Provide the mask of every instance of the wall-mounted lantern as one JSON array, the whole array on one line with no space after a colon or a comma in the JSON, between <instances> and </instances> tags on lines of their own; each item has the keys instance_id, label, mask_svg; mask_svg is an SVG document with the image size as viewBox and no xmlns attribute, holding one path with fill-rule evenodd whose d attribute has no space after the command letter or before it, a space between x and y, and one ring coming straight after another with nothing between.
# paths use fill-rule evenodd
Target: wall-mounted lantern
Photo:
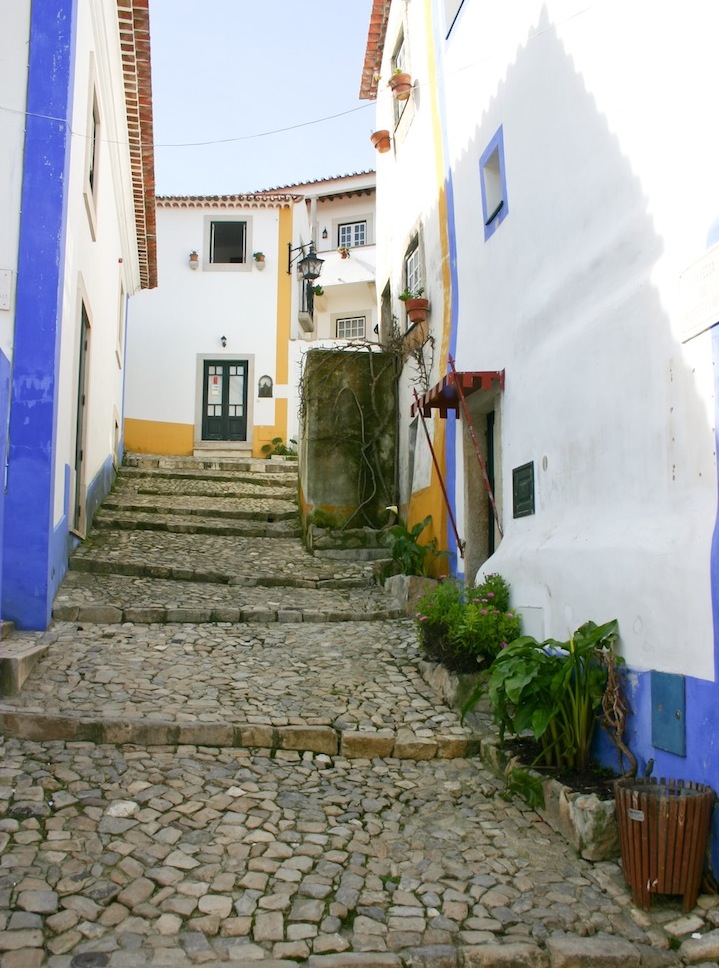
<instances>
[{"instance_id":1,"label":"wall-mounted lantern","mask_svg":"<svg viewBox=\"0 0 719 968\"><path fill-rule=\"evenodd\" d=\"M288 266L287 273L291 273L292 265L296 260L299 272L304 280L313 280L319 277L324 260L318 257L315 251L314 242L311 241L308 246L302 245L292 248L291 243L288 243ZM293 257L293 253L304 253L305 248L308 248L308 253L301 258L297 255Z\"/></svg>"}]
</instances>

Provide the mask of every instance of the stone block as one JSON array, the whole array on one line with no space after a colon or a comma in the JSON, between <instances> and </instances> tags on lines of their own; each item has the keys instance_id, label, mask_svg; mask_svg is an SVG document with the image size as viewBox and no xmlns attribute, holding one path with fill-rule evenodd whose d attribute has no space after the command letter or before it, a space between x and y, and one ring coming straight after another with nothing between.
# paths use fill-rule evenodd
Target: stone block
<instances>
[{"instance_id":1,"label":"stone block","mask_svg":"<svg viewBox=\"0 0 719 968\"><path fill-rule=\"evenodd\" d=\"M152 722L144 720L107 720L101 723L102 741L108 743L119 745L129 743L144 745L176 745L179 728L176 724L168 722Z\"/></svg>"},{"instance_id":2,"label":"stone block","mask_svg":"<svg viewBox=\"0 0 719 968\"><path fill-rule=\"evenodd\" d=\"M392 755L398 759L426 760L434 758L437 754L437 742L434 738L419 737L411 731L403 729L398 732Z\"/></svg>"},{"instance_id":3,"label":"stone block","mask_svg":"<svg viewBox=\"0 0 719 968\"><path fill-rule=\"evenodd\" d=\"M546 968L549 962L548 956L534 943L517 942L515 943L489 943L478 946L463 947L463 968L510 968Z\"/></svg>"},{"instance_id":4,"label":"stone block","mask_svg":"<svg viewBox=\"0 0 719 968\"><path fill-rule=\"evenodd\" d=\"M338 737L333 728L326 726L285 726L278 729L280 748L287 750L307 751L336 755L338 751Z\"/></svg>"},{"instance_id":5,"label":"stone block","mask_svg":"<svg viewBox=\"0 0 719 968\"><path fill-rule=\"evenodd\" d=\"M551 968L613 968L640 968L641 956L638 950L629 942L620 938L604 935L600 937L584 938L568 936L547 938L546 945Z\"/></svg>"},{"instance_id":6,"label":"stone block","mask_svg":"<svg viewBox=\"0 0 719 968\"><path fill-rule=\"evenodd\" d=\"M240 621L241 610L237 607L216 607L211 610L210 622L223 622L236 623Z\"/></svg>"},{"instance_id":7,"label":"stone block","mask_svg":"<svg viewBox=\"0 0 719 968\"><path fill-rule=\"evenodd\" d=\"M162 607L139 606L125 608L124 613L124 621L137 624L157 624L166 622L166 609Z\"/></svg>"},{"instance_id":8,"label":"stone block","mask_svg":"<svg viewBox=\"0 0 719 968\"><path fill-rule=\"evenodd\" d=\"M165 621L169 623L190 623L197 624L210 622L212 610L208 608L176 607L178 608L167 608Z\"/></svg>"},{"instance_id":9,"label":"stone block","mask_svg":"<svg viewBox=\"0 0 719 968\"><path fill-rule=\"evenodd\" d=\"M683 942L679 950L679 954L685 963L690 964L696 964L702 962L719 962L719 930L713 930L696 939L688 939Z\"/></svg>"},{"instance_id":10,"label":"stone block","mask_svg":"<svg viewBox=\"0 0 719 968\"><path fill-rule=\"evenodd\" d=\"M243 725L239 728L241 739L241 746L248 748L272 748L278 745L278 738L273 727L269 726L251 725Z\"/></svg>"},{"instance_id":11,"label":"stone block","mask_svg":"<svg viewBox=\"0 0 719 968\"><path fill-rule=\"evenodd\" d=\"M453 758L462 758L470 755L470 740L466 737L456 735L446 734L436 736L437 748L437 756L440 758L452 759Z\"/></svg>"},{"instance_id":12,"label":"stone block","mask_svg":"<svg viewBox=\"0 0 719 968\"><path fill-rule=\"evenodd\" d=\"M90 605L78 607L77 621L93 624L120 624L123 620L123 610L118 607L110 605Z\"/></svg>"},{"instance_id":13,"label":"stone block","mask_svg":"<svg viewBox=\"0 0 719 968\"><path fill-rule=\"evenodd\" d=\"M178 742L182 745L190 745L220 747L233 747L236 743L235 727L231 725L207 723L191 723L187 724L180 724L177 728Z\"/></svg>"},{"instance_id":14,"label":"stone block","mask_svg":"<svg viewBox=\"0 0 719 968\"><path fill-rule=\"evenodd\" d=\"M391 756L395 742L395 734L388 730L374 732L346 730L341 733L341 754L347 758L379 758Z\"/></svg>"}]
</instances>

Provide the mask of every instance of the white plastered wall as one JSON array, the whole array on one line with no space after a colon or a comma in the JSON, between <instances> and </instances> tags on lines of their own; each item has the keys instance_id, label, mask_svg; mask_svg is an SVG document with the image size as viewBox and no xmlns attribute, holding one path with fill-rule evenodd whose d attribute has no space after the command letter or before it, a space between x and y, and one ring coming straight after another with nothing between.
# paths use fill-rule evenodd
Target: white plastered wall
<instances>
[{"instance_id":1,"label":"white plastered wall","mask_svg":"<svg viewBox=\"0 0 719 968\"><path fill-rule=\"evenodd\" d=\"M141 293L131 302L127 354L126 416L138 420L164 422L194 426L196 414L196 364L198 355L235 358L254 357L254 379L248 387L248 401L254 399L254 425L274 425L276 397L287 395L287 386L277 383L276 363L277 343L277 295L278 273L286 273L286 254L278 251L279 211L276 207L242 206L229 208L195 207L169 207L166 203L157 210L159 288ZM249 222L248 252L261 251L266 254L266 268L259 272L253 263L227 271L207 270L206 220L222 218ZM274 382L274 398L257 398L257 380L266 373ZM194 250L199 253L201 266L195 270L189 268L189 254ZM226 337L226 346L222 347L221 336Z\"/></svg>"},{"instance_id":2,"label":"white plastered wall","mask_svg":"<svg viewBox=\"0 0 719 968\"><path fill-rule=\"evenodd\" d=\"M509 578L515 604L526 608L534 634L562 637L585 620L619 619L625 656L633 666L714 678L709 556L716 503L712 353L708 333L682 344L679 274L704 251L708 229L719 212L718 148L713 75L719 9L697 0L678 6L638 0L629 3L527 2L497 6L466 0L444 52L447 124L454 183L459 283L458 365L462 369L506 369L501 442L505 539L486 567ZM490 241L483 242L478 159L499 125L503 125L509 214ZM512 468L534 460L536 514L512 519ZM461 459L458 455L458 495L461 504Z\"/></svg>"},{"instance_id":3,"label":"white plastered wall","mask_svg":"<svg viewBox=\"0 0 719 968\"><path fill-rule=\"evenodd\" d=\"M116 6L111 0L78 3L72 123L60 360L55 477L55 519L57 524L65 509L65 467L70 466L70 504L74 490L75 437L77 414L77 374L79 354L81 307L84 299L91 327L87 361L87 408L84 483L87 487L116 450L118 423L121 427L123 384L124 295L131 295L139 286L139 277L123 81ZM95 221L89 217L85 198L88 158L88 135L93 90L97 95L100 117L100 133L97 150Z\"/></svg>"},{"instance_id":4,"label":"white plastered wall","mask_svg":"<svg viewBox=\"0 0 719 968\"><path fill-rule=\"evenodd\" d=\"M0 109L0 222L4 228L0 236L0 349L8 358L12 358L14 323L14 309L21 201L30 17L30 0L0 0L0 89L3 103Z\"/></svg>"}]
</instances>

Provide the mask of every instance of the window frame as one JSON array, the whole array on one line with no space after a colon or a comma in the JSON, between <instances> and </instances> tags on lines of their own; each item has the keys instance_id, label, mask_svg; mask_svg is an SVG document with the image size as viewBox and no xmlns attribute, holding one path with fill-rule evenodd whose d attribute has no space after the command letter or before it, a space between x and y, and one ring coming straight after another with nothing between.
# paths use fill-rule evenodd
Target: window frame
<instances>
[{"instance_id":1,"label":"window frame","mask_svg":"<svg viewBox=\"0 0 719 968\"><path fill-rule=\"evenodd\" d=\"M413 292L424 287L424 283L420 248L418 237L408 249L405 256L403 273L405 287Z\"/></svg>"},{"instance_id":2,"label":"window frame","mask_svg":"<svg viewBox=\"0 0 719 968\"><path fill-rule=\"evenodd\" d=\"M501 124L480 157L479 166L484 236L485 242L491 237L509 213L503 133L503 127Z\"/></svg>"},{"instance_id":3,"label":"window frame","mask_svg":"<svg viewBox=\"0 0 719 968\"><path fill-rule=\"evenodd\" d=\"M337 242L338 248L346 247L349 248L366 246L368 244L369 228L367 219L356 219L351 221L337 222ZM348 241L342 241L342 235L343 229L351 229L352 240ZM356 229L362 225L363 241L359 242L353 240L357 230Z\"/></svg>"},{"instance_id":4,"label":"window frame","mask_svg":"<svg viewBox=\"0 0 719 968\"><path fill-rule=\"evenodd\" d=\"M244 213L235 213L231 212L221 213L213 212L206 215L204 220L203 259L202 271L221 272L244 272L251 271L254 261L251 256L252 248L252 217ZM244 225L244 262L220 262L212 261L214 246L214 226L218 223L235 223Z\"/></svg>"},{"instance_id":5,"label":"window frame","mask_svg":"<svg viewBox=\"0 0 719 968\"><path fill-rule=\"evenodd\" d=\"M358 314L349 316L340 316L336 317L334 322L335 338L340 339L365 339L367 330L367 318L366 314ZM345 335L339 335L339 327L340 323L353 323L362 321L362 332L352 333Z\"/></svg>"},{"instance_id":6,"label":"window frame","mask_svg":"<svg viewBox=\"0 0 719 968\"><path fill-rule=\"evenodd\" d=\"M91 57L89 76L88 99L86 122L86 144L83 189L83 197L92 240L95 241L97 237L97 220L100 174L101 174L100 149L103 125L94 58Z\"/></svg>"}]
</instances>

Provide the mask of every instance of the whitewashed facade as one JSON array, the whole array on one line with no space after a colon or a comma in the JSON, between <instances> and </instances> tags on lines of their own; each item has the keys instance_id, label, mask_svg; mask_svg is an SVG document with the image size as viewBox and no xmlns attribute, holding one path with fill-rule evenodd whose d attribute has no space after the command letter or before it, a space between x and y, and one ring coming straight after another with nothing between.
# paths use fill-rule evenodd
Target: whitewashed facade
<instances>
[{"instance_id":1,"label":"whitewashed facade","mask_svg":"<svg viewBox=\"0 0 719 968\"><path fill-rule=\"evenodd\" d=\"M570 0L489 5L476 0L377 1L374 6L361 90L377 100L377 128L392 128L393 147L378 163L378 291L389 283L396 308L412 232L423 238L422 273L431 302L431 328L439 351L425 407L465 557L455 556L456 572L498 571L508 579L528 633L565 639L583 621L618 619L632 690L631 745L642 761L656 759L655 772L719 785L719 766L711 751L719 737L716 606L719 601L719 558L714 543L717 502L716 398L719 182L715 170L719 133L713 121L712 47L719 25L719 10L698 0L670 7L639 0L586 6ZM435 471L420 447L407 446L403 459L403 504L412 520L431 510L446 547L458 551ZM492 519L464 413L449 406L440 385L452 356L462 374L496 374L495 380L467 396L467 404L483 457L491 466L502 534ZM398 55L414 81L411 99L399 116L385 89ZM424 440L421 426L413 426L408 393L403 396L407 443Z\"/></svg>"},{"instance_id":2,"label":"whitewashed facade","mask_svg":"<svg viewBox=\"0 0 719 968\"><path fill-rule=\"evenodd\" d=\"M155 283L152 118L147 0L59 0L51 4L1 1L0 72L4 103L0 118L0 213L7 230L0 241L0 418L3 464L6 468L2 546L2 616L25 628L43 629L48 624L53 596L67 568L68 556L109 487L122 452L122 409L126 302L141 287Z\"/></svg>"},{"instance_id":3,"label":"whitewashed facade","mask_svg":"<svg viewBox=\"0 0 719 968\"><path fill-rule=\"evenodd\" d=\"M157 216L160 287L136 298L130 311L125 425L126 447L140 452L185 455L194 453L260 456L276 437L286 442L298 437L298 396L302 356L309 346L346 339L344 332L376 339L376 297L374 285L374 171L251 194L226 197L159 198ZM298 263L310 250L310 242L323 262L321 276L314 282L325 291L320 295L308 294L306 283L298 276ZM338 239L351 237L347 258L341 258ZM231 241L231 249L220 249L224 232Z\"/></svg>"}]
</instances>

